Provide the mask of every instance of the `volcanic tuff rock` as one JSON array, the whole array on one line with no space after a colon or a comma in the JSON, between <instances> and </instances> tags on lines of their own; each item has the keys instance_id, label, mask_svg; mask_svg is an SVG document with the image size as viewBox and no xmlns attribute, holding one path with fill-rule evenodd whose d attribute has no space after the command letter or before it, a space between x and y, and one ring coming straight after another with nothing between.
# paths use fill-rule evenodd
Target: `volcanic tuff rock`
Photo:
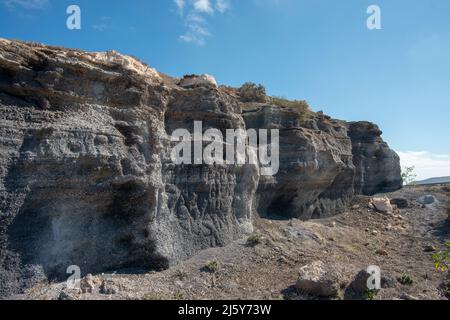
<instances>
[{"instance_id":1,"label":"volcanic tuff rock","mask_svg":"<svg viewBox=\"0 0 450 320\"><path fill-rule=\"evenodd\" d=\"M209 76L205 81L189 81L172 78L158 72L134 58L114 52L94 53L0 39L0 296L14 292L42 277L63 277L69 265L79 265L83 274L130 267L164 269L208 247L221 246L252 232L252 215L310 218L318 218L342 212L354 195L390 191L401 187L399 158L381 139L381 131L371 123L348 123L310 112L306 116L294 108L261 103L241 102L236 90L216 86ZM192 132L194 121L203 121L203 129L280 129L280 172L275 176L260 176L258 165L174 165L170 159L171 142L170 135L175 129L186 128Z\"/></svg>"}]
</instances>

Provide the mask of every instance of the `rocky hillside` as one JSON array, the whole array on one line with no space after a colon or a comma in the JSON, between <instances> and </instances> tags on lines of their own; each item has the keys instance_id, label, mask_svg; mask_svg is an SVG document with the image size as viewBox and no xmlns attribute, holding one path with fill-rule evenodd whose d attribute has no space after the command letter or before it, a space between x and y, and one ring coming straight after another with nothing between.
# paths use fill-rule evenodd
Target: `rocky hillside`
<instances>
[{"instance_id":1,"label":"rocky hillside","mask_svg":"<svg viewBox=\"0 0 450 320\"><path fill-rule=\"evenodd\" d=\"M68 265L79 265L83 274L133 267L165 269L207 248L225 245L252 232L254 217L299 218L303 220L327 217L344 211L355 195L388 192L401 188L399 158L380 137L382 133L376 125L366 122L350 123L272 100L268 97L255 97L241 90L218 86L211 76L188 76L182 79L168 77L135 59L115 52L94 53L0 39L0 297L15 292L39 279L65 277ZM173 165L170 156L171 146L170 136L174 129L185 128L192 132L194 121L203 121L203 129L280 129L280 170L276 176L261 176L258 165Z\"/></svg>"}]
</instances>

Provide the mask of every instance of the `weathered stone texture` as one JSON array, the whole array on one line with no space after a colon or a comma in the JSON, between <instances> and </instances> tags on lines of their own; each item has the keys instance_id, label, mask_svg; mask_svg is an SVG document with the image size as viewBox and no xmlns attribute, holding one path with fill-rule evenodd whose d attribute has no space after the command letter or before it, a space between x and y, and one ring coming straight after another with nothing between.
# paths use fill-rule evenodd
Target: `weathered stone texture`
<instances>
[{"instance_id":1,"label":"weathered stone texture","mask_svg":"<svg viewBox=\"0 0 450 320\"><path fill-rule=\"evenodd\" d=\"M180 86L180 81L164 75L133 58L115 52L93 53L0 39L0 297L15 292L39 278L64 276L68 265L80 265L83 274L130 267L163 269L208 247L224 245L251 232L254 215L293 217L307 219L328 216L343 211L356 193L370 194L401 188L398 156L384 143L376 126L368 123L348 123L312 113L306 121L296 110L265 104L257 104L254 109L242 112L243 104L238 97L209 81L198 81L192 85ZM260 176L258 165L174 165L170 160L171 141L168 136L177 128L192 129L194 121L203 121L203 129L280 129L280 172L274 177Z\"/></svg>"}]
</instances>

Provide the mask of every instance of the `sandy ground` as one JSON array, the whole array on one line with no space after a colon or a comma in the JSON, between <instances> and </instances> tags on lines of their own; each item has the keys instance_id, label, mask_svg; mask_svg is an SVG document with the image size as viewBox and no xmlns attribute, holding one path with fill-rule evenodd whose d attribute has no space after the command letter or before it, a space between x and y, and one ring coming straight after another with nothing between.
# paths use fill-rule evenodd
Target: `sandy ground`
<instances>
[{"instance_id":1,"label":"sandy ground","mask_svg":"<svg viewBox=\"0 0 450 320\"><path fill-rule=\"evenodd\" d=\"M256 232L262 236L261 242L254 246L248 246L245 238L226 247L206 250L177 266L162 272L129 271L93 276L93 283L95 287L92 293L75 293L64 288L66 283L40 283L15 299L57 299L64 296L73 299L144 299L148 300L177 299L318 299L314 297L302 295L295 288L299 269L304 265L317 260L324 262L327 267L336 268L342 276L341 283L342 292L335 299L347 299L346 288L359 271L371 265L379 266L383 275L392 279L393 287L379 290L376 299L445 299L449 292L440 287L447 277L446 273L436 271L432 257L433 246L438 251L450 237L450 222L448 218L448 201L450 194L441 187L408 188L386 195L390 198L402 197L408 199L410 206L406 209L396 209L393 214L378 213L369 207L370 197L357 197L348 212L331 218L303 222L299 220L275 220L257 219ZM423 206L414 201L420 196L432 194L439 200L431 205ZM101 294L99 288L105 278L115 289L115 294ZM217 261L218 269L213 273L205 271L204 267L211 261ZM406 275L414 281L409 285L401 284L396 278ZM61 296L61 290L67 293Z\"/></svg>"}]
</instances>

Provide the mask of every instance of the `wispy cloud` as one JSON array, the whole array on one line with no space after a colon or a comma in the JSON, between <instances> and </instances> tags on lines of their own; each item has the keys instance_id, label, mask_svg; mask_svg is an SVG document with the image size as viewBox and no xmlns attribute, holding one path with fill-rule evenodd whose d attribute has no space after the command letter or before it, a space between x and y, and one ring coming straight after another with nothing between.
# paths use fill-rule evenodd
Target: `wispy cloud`
<instances>
[{"instance_id":1,"label":"wispy cloud","mask_svg":"<svg viewBox=\"0 0 450 320\"><path fill-rule=\"evenodd\" d=\"M176 7L177 5L178 12L182 15L184 13L184 9L186 4L185 0L174 0Z\"/></svg>"},{"instance_id":2,"label":"wispy cloud","mask_svg":"<svg viewBox=\"0 0 450 320\"><path fill-rule=\"evenodd\" d=\"M216 9L221 13L223 13L229 9L230 5L230 0L217 0L216 5Z\"/></svg>"},{"instance_id":3,"label":"wispy cloud","mask_svg":"<svg viewBox=\"0 0 450 320\"><path fill-rule=\"evenodd\" d=\"M94 29L101 32L105 31L111 27L111 18L106 16L102 16L104 17L101 17L99 22L98 23L93 25L93 29Z\"/></svg>"},{"instance_id":4,"label":"wispy cloud","mask_svg":"<svg viewBox=\"0 0 450 320\"><path fill-rule=\"evenodd\" d=\"M214 10L210 1L211 0L194 0L193 3L194 9L199 12L210 14L211 14L215 11Z\"/></svg>"},{"instance_id":5,"label":"wispy cloud","mask_svg":"<svg viewBox=\"0 0 450 320\"><path fill-rule=\"evenodd\" d=\"M209 20L213 19L215 13L224 14L230 7L230 0L174 0L177 9L183 20L187 30L186 29L185 33L179 37L183 41L201 46L205 45L207 38L211 36L211 32L209 30Z\"/></svg>"},{"instance_id":6,"label":"wispy cloud","mask_svg":"<svg viewBox=\"0 0 450 320\"><path fill-rule=\"evenodd\" d=\"M10 8L15 8L19 7L28 10L41 10L47 8L50 4L49 0L0 0L0 2Z\"/></svg>"},{"instance_id":7,"label":"wispy cloud","mask_svg":"<svg viewBox=\"0 0 450 320\"><path fill-rule=\"evenodd\" d=\"M450 176L450 155L442 154L434 154L427 151L414 152L412 151L403 152L399 151L401 152L397 152L401 159L401 164L403 168L406 166L414 166L418 181L419 180L423 180L429 178L446 176Z\"/></svg>"}]
</instances>

